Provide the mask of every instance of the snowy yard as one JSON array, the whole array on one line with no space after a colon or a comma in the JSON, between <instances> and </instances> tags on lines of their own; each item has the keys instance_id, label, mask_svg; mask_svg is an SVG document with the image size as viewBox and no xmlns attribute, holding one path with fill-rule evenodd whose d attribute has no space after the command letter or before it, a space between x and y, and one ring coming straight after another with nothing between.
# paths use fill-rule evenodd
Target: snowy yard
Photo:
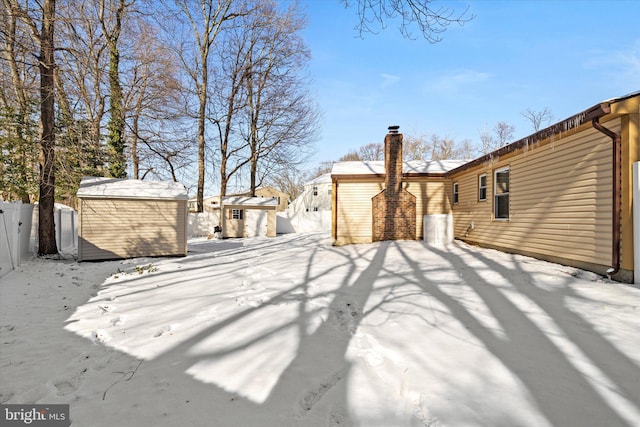
<instances>
[{"instance_id":1,"label":"snowy yard","mask_svg":"<svg viewBox=\"0 0 640 427\"><path fill-rule=\"evenodd\" d=\"M0 403L70 403L73 426L434 426L446 427L469 426L640 426L640 288L608 281L576 269L457 243L447 248L433 248L414 241L332 247L326 234L293 234L271 238L191 241L188 257L85 263L33 260L0 280Z\"/></svg>"}]
</instances>

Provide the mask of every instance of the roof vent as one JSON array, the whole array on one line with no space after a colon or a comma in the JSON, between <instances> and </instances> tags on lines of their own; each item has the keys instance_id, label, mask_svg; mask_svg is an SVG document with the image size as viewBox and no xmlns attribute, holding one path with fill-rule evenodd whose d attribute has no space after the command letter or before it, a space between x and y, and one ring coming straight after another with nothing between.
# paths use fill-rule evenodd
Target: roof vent
<instances>
[{"instance_id":1,"label":"roof vent","mask_svg":"<svg viewBox=\"0 0 640 427\"><path fill-rule=\"evenodd\" d=\"M397 134L400 126L396 125L393 125L388 127L388 130L390 134Z\"/></svg>"}]
</instances>

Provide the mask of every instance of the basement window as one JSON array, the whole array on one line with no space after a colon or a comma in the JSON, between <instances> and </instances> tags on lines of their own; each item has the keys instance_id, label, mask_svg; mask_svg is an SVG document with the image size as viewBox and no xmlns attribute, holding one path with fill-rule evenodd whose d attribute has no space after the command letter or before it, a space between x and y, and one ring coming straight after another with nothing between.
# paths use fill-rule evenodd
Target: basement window
<instances>
[{"instance_id":1,"label":"basement window","mask_svg":"<svg viewBox=\"0 0 640 427\"><path fill-rule=\"evenodd\" d=\"M243 210L239 209L232 209L231 212L231 218L237 220L242 220L243 218Z\"/></svg>"},{"instance_id":2,"label":"basement window","mask_svg":"<svg viewBox=\"0 0 640 427\"><path fill-rule=\"evenodd\" d=\"M453 183L453 200L454 204L458 204L459 200L459 183L455 182L457 183Z\"/></svg>"},{"instance_id":3,"label":"basement window","mask_svg":"<svg viewBox=\"0 0 640 427\"><path fill-rule=\"evenodd\" d=\"M486 201L487 199L486 178L486 174L483 174L479 176L478 181L478 200L481 201Z\"/></svg>"},{"instance_id":4,"label":"basement window","mask_svg":"<svg viewBox=\"0 0 640 427\"><path fill-rule=\"evenodd\" d=\"M509 197L510 175L509 167L494 170L494 219L499 220L509 220Z\"/></svg>"}]
</instances>

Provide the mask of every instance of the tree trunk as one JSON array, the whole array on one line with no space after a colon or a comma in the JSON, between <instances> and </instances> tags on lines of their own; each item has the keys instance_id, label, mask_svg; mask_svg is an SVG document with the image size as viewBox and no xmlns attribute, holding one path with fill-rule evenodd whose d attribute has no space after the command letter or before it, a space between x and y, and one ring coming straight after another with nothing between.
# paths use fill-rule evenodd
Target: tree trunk
<instances>
[{"instance_id":1,"label":"tree trunk","mask_svg":"<svg viewBox=\"0 0 640 427\"><path fill-rule=\"evenodd\" d=\"M199 105L198 128L198 173L197 196L197 212L203 212L204 203L203 202L204 196L205 174L205 146L206 142L205 137L205 125L208 83L208 69L207 65L208 57L208 46L203 46L201 51L202 71L202 79L199 92Z\"/></svg>"},{"instance_id":2,"label":"tree trunk","mask_svg":"<svg viewBox=\"0 0 640 427\"><path fill-rule=\"evenodd\" d=\"M123 96L119 72L119 63L120 57L118 43L122 26L122 19L126 6L124 0L120 0L114 12L114 26L111 30L107 29L106 18L104 12L104 2L101 3L100 18L103 32L109 48L109 78L110 100L110 119L108 124L109 168L109 173L111 177L118 178L127 178L126 167L124 132L125 124L123 114Z\"/></svg>"},{"instance_id":3,"label":"tree trunk","mask_svg":"<svg viewBox=\"0 0 640 427\"><path fill-rule=\"evenodd\" d=\"M43 17L40 44L40 59L39 64L41 88L41 127L40 150L40 180L39 203L39 255L52 255L58 253L55 237L54 206L55 200L55 165L54 98L55 89L54 76L54 32L55 0L44 0L43 9Z\"/></svg>"}]
</instances>

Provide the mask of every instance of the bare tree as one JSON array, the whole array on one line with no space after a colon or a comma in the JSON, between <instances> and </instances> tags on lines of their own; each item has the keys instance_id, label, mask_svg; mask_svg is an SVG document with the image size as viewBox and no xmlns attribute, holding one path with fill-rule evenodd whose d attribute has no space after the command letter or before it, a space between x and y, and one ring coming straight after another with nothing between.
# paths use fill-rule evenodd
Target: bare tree
<instances>
[{"instance_id":1,"label":"bare tree","mask_svg":"<svg viewBox=\"0 0 640 427\"><path fill-rule=\"evenodd\" d=\"M527 110L521 113L522 116L529 120L533 128L534 132L538 132L541 128L543 124L548 124L552 122L554 117L551 111L546 107L541 111L536 111L528 107Z\"/></svg>"},{"instance_id":2,"label":"bare tree","mask_svg":"<svg viewBox=\"0 0 640 427\"><path fill-rule=\"evenodd\" d=\"M434 134L430 135L422 134L418 136L405 135L403 142L403 161L422 160L468 159L473 157L476 151L470 140L466 139L460 142L450 137L441 137ZM339 161L361 161L384 160L384 146L380 143L368 144L348 153L340 158Z\"/></svg>"},{"instance_id":3,"label":"bare tree","mask_svg":"<svg viewBox=\"0 0 640 427\"><path fill-rule=\"evenodd\" d=\"M197 133L198 143L198 173L197 196L197 211L202 213L205 181L205 159L207 104L209 99L209 57L215 41L222 28L223 24L247 13L243 11L239 2L231 0L175 0L183 15L187 20L193 34L195 42L195 50L189 54L183 51L182 62L196 89L198 101ZM240 8L232 10L232 5Z\"/></svg>"},{"instance_id":4,"label":"bare tree","mask_svg":"<svg viewBox=\"0 0 640 427\"><path fill-rule=\"evenodd\" d=\"M482 150L483 154L487 154L499 148L508 144L514 136L515 127L503 121L499 121L490 131L486 126L480 131L480 137L482 145Z\"/></svg>"},{"instance_id":5,"label":"bare tree","mask_svg":"<svg viewBox=\"0 0 640 427\"><path fill-rule=\"evenodd\" d=\"M186 167L190 160L189 156L193 154L185 134L181 95L183 88L179 80L178 60L162 44L154 27L149 23L139 18L133 20L130 31L135 42L129 54L130 58L125 64L126 68L123 77L124 89L124 110L134 179L141 179L150 174L166 179L178 181L178 171ZM168 174L163 173L168 170Z\"/></svg>"},{"instance_id":6,"label":"bare tree","mask_svg":"<svg viewBox=\"0 0 640 427\"><path fill-rule=\"evenodd\" d=\"M482 146L482 150L483 154L487 154L493 151L497 148L497 144L495 139L493 135L486 125L480 132L480 138Z\"/></svg>"},{"instance_id":7,"label":"bare tree","mask_svg":"<svg viewBox=\"0 0 640 427\"><path fill-rule=\"evenodd\" d=\"M266 182L270 185L289 195L290 200L294 200L296 198L303 192L305 183L310 180L309 175L302 171L294 168L288 168L290 169L284 170L280 173L271 175L267 178Z\"/></svg>"},{"instance_id":8,"label":"bare tree","mask_svg":"<svg viewBox=\"0 0 640 427\"><path fill-rule=\"evenodd\" d=\"M7 1L0 1L0 73L0 182L3 196L7 198L18 197L25 204L36 198L38 183L38 162L37 123L34 108L37 102L37 65L32 60L32 54L37 48L33 43L28 33L29 29L17 17L17 10Z\"/></svg>"},{"instance_id":9,"label":"bare tree","mask_svg":"<svg viewBox=\"0 0 640 427\"><path fill-rule=\"evenodd\" d=\"M500 147L507 145L513 137L515 131L515 127L503 121L499 121L494 127L494 130L496 137L499 148Z\"/></svg>"},{"instance_id":10,"label":"bare tree","mask_svg":"<svg viewBox=\"0 0 640 427\"><path fill-rule=\"evenodd\" d=\"M310 58L310 54L299 34L304 27L304 21L294 3L284 12L275 3L261 2L253 27L256 31L256 42L250 50L249 65L245 84L247 88L248 138L250 152L249 173L250 194L254 194L256 188L265 176L288 169L304 159L305 147L311 143L317 130L318 114L315 106L306 90L307 79L304 73Z\"/></svg>"},{"instance_id":11,"label":"bare tree","mask_svg":"<svg viewBox=\"0 0 640 427\"><path fill-rule=\"evenodd\" d=\"M369 143L359 148L358 152L361 160L366 161L377 161L384 160L384 145L381 143Z\"/></svg>"},{"instance_id":12,"label":"bare tree","mask_svg":"<svg viewBox=\"0 0 640 427\"><path fill-rule=\"evenodd\" d=\"M454 9L443 6L431 6L438 0L340 0L347 8L354 7L357 11L359 21L355 28L362 38L364 33L376 33L386 28L389 21L400 20L399 29L402 35L407 38L414 38L412 28L416 26L421 35L430 43L436 43L442 40L441 34L445 32L448 26L453 23L463 25L474 18L474 14L468 14L469 6L461 13L457 13Z\"/></svg>"},{"instance_id":13,"label":"bare tree","mask_svg":"<svg viewBox=\"0 0 640 427\"><path fill-rule=\"evenodd\" d=\"M106 154L102 144L102 133L103 119L106 114L107 89L105 89L107 76L105 72L109 67L107 55L108 49L98 22L99 3L83 1L71 4L64 2L60 12L60 38L65 44L58 50L58 94L61 99L69 99L68 103L75 105L76 111L71 111L77 118L73 120L77 134L70 145L77 150L78 166L81 174L100 175L107 160Z\"/></svg>"},{"instance_id":14,"label":"bare tree","mask_svg":"<svg viewBox=\"0 0 640 427\"><path fill-rule=\"evenodd\" d=\"M403 158L405 161L412 160L422 160L431 159L433 155L433 147L428 134L421 134L416 136L406 135L403 140Z\"/></svg>"}]
</instances>

